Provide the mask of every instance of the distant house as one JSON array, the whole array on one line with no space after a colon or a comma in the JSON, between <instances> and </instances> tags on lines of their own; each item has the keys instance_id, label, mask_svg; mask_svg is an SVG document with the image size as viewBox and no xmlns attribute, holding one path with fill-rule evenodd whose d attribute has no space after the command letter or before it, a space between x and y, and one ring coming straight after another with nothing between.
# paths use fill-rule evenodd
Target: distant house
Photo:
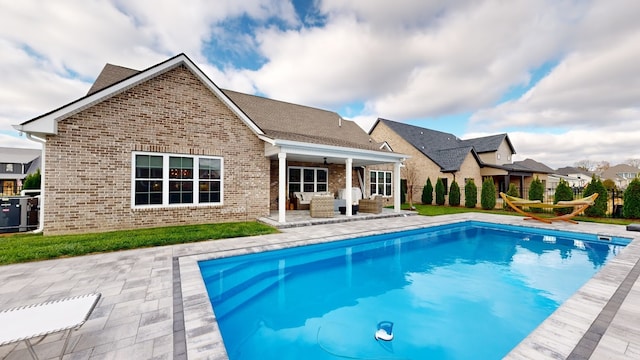
<instances>
[{"instance_id":1,"label":"distant house","mask_svg":"<svg viewBox=\"0 0 640 360\"><path fill-rule=\"evenodd\" d=\"M41 151L37 149L30 149L16 148L0 147L0 194L4 196L9 196L18 195L22 187L22 183L26 176L36 172L40 167L40 161Z\"/></svg>"},{"instance_id":2,"label":"distant house","mask_svg":"<svg viewBox=\"0 0 640 360\"><path fill-rule=\"evenodd\" d=\"M374 141L386 143L393 151L412 155L405 163L405 180L407 173L414 173L415 183L412 201L420 203L423 186L429 178L434 186L437 179L441 178L447 190L454 180L463 188L467 180L472 179L479 189L483 180L488 177L492 178L498 191L506 191L512 182L520 189L526 188L536 174L545 176L553 170L530 159L520 163L513 163L514 148L507 134L501 134L464 140L452 134L428 129L379 118L369 132ZM464 197L460 200L464 205Z\"/></svg>"},{"instance_id":3,"label":"distant house","mask_svg":"<svg viewBox=\"0 0 640 360\"><path fill-rule=\"evenodd\" d=\"M555 171L553 176L559 180L555 181L554 179L553 183L557 184L561 178L568 182L570 187L579 188L583 188L589 184L592 181L594 174L588 171L579 168L571 167L563 167L565 168L560 168Z\"/></svg>"},{"instance_id":4,"label":"distant house","mask_svg":"<svg viewBox=\"0 0 640 360\"><path fill-rule=\"evenodd\" d=\"M613 181L619 189L625 189L633 179L639 177L640 169L629 165L623 164L612 166L606 170L602 172L601 177L603 181L608 179Z\"/></svg>"},{"instance_id":5,"label":"distant house","mask_svg":"<svg viewBox=\"0 0 640 360\"><path fill-rule=\"evenodd\" d=\"M355 123L341 118L338 113L220 89L184 53L141 71L110 65L105 66L86 96L14 127L44 144L42 161L44 192L42 205L44 234L63 234L177 225L251 220L270 215L271 210L277 211L278 221L285 223L287 206L294 191L339 193L341 189L354 187L369 188L368 179L362 176L368 166L390 163L389 178L385 178L392 193L400 192L400 164L408 155L392 152L376 143ZM399 197L393 203L395 211L400 211ZM351 191L346 191L345 201L353 200ZM346 214L351 216L351 207L347 207Z\"/></svg>"}]
</instances>

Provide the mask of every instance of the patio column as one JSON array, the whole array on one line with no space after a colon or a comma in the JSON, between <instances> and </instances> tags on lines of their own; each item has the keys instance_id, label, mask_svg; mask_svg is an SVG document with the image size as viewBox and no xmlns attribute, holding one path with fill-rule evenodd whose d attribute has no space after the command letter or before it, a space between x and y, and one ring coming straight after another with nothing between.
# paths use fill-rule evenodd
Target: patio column
<instances>
[{"instance_id":1,"label":"patio column","mask_svg":"<svg viewBox=\"0 0 640 360\"><path fill-rule=\"evenodd\" d=\"M346 173L345 188L346 186L345 192L346 202L345 207L346 205L346 216L352 216L352 206L353 201L352 196L352 158L345 159L346 169L345 168Z\"/></svg>"},{"instance_id":2,"label":"patio column","mask_svg":"<svg viewBox=\"0 0 640 360\"><path fill-rule=\"evenodd\" d=\"M280 152L278 155L279 165L278 198L278 223L285 223L286 205L286 153Z\"/></svg>"},{"instance_id":3,"label":"patio column","mask_svg":"<svg viewBox=\"0 0 640 360\"><path fill-rule=\"evenodd\" d=\"M394 165L393 179L394 193L394 212L400 212L401 210L401 162L395 162Z\"/></svg>"}]
</instances>

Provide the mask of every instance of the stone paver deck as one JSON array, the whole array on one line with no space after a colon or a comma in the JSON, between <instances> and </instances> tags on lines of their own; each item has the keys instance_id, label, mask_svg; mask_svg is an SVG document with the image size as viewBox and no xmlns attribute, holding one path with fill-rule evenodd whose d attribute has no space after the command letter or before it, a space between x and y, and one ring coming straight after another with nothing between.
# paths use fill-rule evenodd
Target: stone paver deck
<instances>
[{"instance_id":1,"label":"stone paver deck","mask_svg":"<svg viewBox=\"0 0 640 360\"><path fill-rule=\"evenodd\" d=\"M550 225L525 221L521 217L468 213L436 217L408 216L288 228L278 234L186 244L4 266L0 267L0 309L8 308L97 291L103 295L93 314L80 330L72 332L66 359L226 359L225 351L197 264L199 260L382 233L468 220L474 220L634 238L633 242L625 248L508 355L507 359L636 359L640 357L640 233L628 231L622 226L582 223L575 225L560 223ZM59 334L44 338L35 348L41 359L55 358L63 344ZM23 343L0 346L0 359L12 360L30 358Z\"/></svg>"}]
</instances>

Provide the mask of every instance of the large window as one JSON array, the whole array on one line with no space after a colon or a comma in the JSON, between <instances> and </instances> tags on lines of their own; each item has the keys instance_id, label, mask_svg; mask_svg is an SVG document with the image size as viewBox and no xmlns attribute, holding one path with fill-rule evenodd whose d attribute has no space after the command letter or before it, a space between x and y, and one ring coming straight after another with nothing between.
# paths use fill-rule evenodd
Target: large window
<instances>
[{"instance_id":1,"label":"large window","mask_svg":"<svg viewBox=\"0 0 640 360\"><path fill-rule=\"evenodd\" d=\"M222 204L222 175L223 163L221 158L213 157L147 153L133 153L133 186L132 205L136 207L155 206L169 206L185 204Z\"/></svg>"},{"instance_id":2,"label":"large window","mask_svg":"<svg viewBox=\"0 0 640 360\"><path fill-rule=\"evenodd\" d=\"M370 173L370 191L371 195L391 196L392 182L392 171L381 171L371 170Z\"/></svg>"},{"instance_id":3,"label":"large window","mask_svg":"<svg viewBox=\"0 0 640 360\"><path fill-rule=\"evenodd\" d=\"M288 181L289 187L289 193L296 192L323 192L328 191L328 169L323 168L297 167L289 167Z\"/></svg>"}]
</instances>

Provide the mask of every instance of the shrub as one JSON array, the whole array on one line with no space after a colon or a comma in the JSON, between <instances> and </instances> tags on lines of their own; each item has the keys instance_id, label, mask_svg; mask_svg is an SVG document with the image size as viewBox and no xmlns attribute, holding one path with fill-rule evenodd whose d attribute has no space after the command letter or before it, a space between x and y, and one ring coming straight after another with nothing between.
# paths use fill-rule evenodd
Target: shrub
<instances>
[{"instance_id":1,"label":"shrub","mask_svg":"<svg viewBox=\"0 0 640 360\"><path fill-rule=\"evenodd\" d=\"M511 183L510 185L509 183L509 187L506 193L507 195L515 197L520 197L520 194L518 189L515 184Z\"/></svg>"},{"instance_id":2,"label":"shrub","mask_svg":"<svg viewBox=\"0 0 640 360\"><path fill-rule=\"evenodd\" d=\"M488 177L483 181L481 193L481 205L483 209L488 210L494 209L496 204L496 190L495 185L492 178Z\"/></svg>"},{"instance_id":3,"label":"shrub","mask_svg":"<svg viewBox=\"0 0 640 360\"><path fill-rule=\"evenodd\" d=\"M506 193L506 195L514 197L520 197L520 194L518 189L515 184L511 183ZM510 211L510 208L506 202L503 202L503 208L505 209L509 209Z\"/></svg>"},{"instance_id":4,"label":"shrub","mask_svg":"<svg viewBox=\"0 0 640 360\"><path fill-rule=\"evenodd\" d=\"M569 201L573 200L573 191L566 180L561 179L555 191L554 198L554 204L556 204L560 201ZM559 208L555 209L557 215L562 215L571 213L572 210L571 206L567 208Z\"/></svg>"},{"instance_id":5,"label":"shrub","mask_svg":"<svg viewBox=\"0 0 640 360\"><path fill-rule=\"evenodd\" d=\"M449 205L452 206L459 206L460 204L460 196L461 198L460 188L456 181L454 180L451 185L450 187L449 198Z\"/></svg>"},{"instance_id":6,"label":"shrub","mask_svg":"<svg viewBox=\"0 0 640 360\"><path fill-rule=\"evenodd\" d=\"M586 197L587 196L597 193L599 194L595 201L595 203L584 211L585 215L592 217L604 217L606 214L608 202L608 192L600 179L595 175L592 180L586 187L583 195Z\"/></svg>"},{"instance_id":7,"label":"shrub","mask_svg":"<svg viewBox=\"0 0 640 360\"><path fill-rule=\"evenodd\" d=\"M544 187L542 182L536 175L535 179L531 183L528 196L529 196L529 200L538 200L542 202L544 201ZM543 210L539 208L530 208L530 211L535 212L540 212Z\"/></svg>"},{"instance_id":8,"label":"shrub","mask_svg":"<svg viewBox=\"0 0 640 360\"><path fill-rule=\"evenodd\" d=\"M439 205L444 205L445 201L445 196L444 194L445 190L444 185L441 178L438 178L435 188L436 198L436 204Z\"/></svg>"},{"instance_id":9,"label":"shrub","mask_svg":"<svg viewBox=\"0 0 640 360\"><path fill-rule=\"evenodd\" d=\"M624 200L623 211L623 217L636 219L640 218L640 178L634 178L625 190L623 198Z\"/></svg>"},{"instance_id":10,"label":"shrub","mask_svg":"<svg viewBox=\"0 0 640 360\"><path fill-rule=\"evenodd\" d=\"M401 181L401 204L407 203L406 202L407 185L406 180L402 180L404 181Z\"/></svg>"},{"instance_id":11,"label":"shrub","mask_svg":"<svg viewBox=\"0 0 640 360\"><path fill-rule=\"evenodd\" d=\"M39 169L34 173L26 176L25 180L24 181L22 187L23 190L32 189L41 189L41 174Z\"/></svg>"},{"instance_id":12,"label":"shrub","mask_svg":"<svg viewBox=\"0 0 640 360\"><path fill-rule=\"evenodd\" d=\"M433 186L431 182L430 178L427 178L426 184L423 188L422 199L421 199L423 204L428 204L428 205L432 204L433 200Z\"/></svg>"},{"instance_id":13,"label":"shrub","mask_svg":"<svg viewBox=\"0 0 640 360\"><path fill-rule=\"evenodd\" d=\"M468 179L465 185L465 207L468 208L475 208L477 203L477 187L475 184L473 179Z\"/></svg>"}]
</instances>

